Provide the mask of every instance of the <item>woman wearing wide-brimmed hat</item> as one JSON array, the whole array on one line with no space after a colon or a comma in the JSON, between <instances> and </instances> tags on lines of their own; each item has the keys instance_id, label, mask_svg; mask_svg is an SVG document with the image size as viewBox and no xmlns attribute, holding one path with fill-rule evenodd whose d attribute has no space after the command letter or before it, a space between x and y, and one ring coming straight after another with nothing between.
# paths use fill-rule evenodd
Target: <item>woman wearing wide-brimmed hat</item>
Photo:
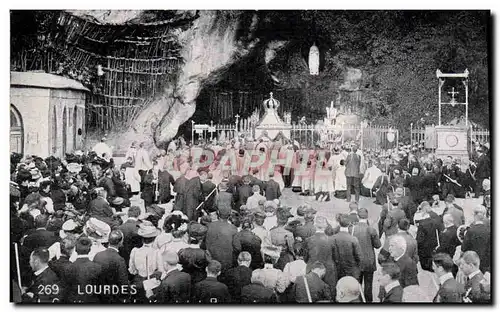
<instances>
[{"instance_id":1,"label":"woman wearing wide-brimmed hat","mask_svg":"<svg viewBox=\"0 0 500 312\"><path fill-rule=\"evenodd\" d=\"M129 266L129 270L130 274L134 275L132 282L136 287L137 291L136 298L137 302L146 302L147 300L145 293L143 282L151 277L154 272L158 272L161 266L159 260L157 249L153 248L153 243L155 239L160 233L161 231L148 221L144 221L139 226L138 235L142 237L143 246L139 248L133 248L130 255Z\"/></svg>"}]
</instances>

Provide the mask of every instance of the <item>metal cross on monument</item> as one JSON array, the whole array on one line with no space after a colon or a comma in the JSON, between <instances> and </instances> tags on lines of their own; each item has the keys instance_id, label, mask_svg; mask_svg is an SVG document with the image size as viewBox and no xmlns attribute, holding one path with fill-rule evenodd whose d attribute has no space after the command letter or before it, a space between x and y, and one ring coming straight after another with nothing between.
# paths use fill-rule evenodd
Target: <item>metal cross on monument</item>
<instances>
[{"instance_id":1,"label":"metal cross on monument","mask_svg":"<svg viewBox=\"0 0 500 312\"><path fill-rule=\"evenodd\" d=\"M450 94L452 98L450 104L452 104L452 106L457 103L455 97L455 96L460 93L457 90L456 92L454 87L452 87L452 91L447 93Z\"/></svg>"}]
</instances>

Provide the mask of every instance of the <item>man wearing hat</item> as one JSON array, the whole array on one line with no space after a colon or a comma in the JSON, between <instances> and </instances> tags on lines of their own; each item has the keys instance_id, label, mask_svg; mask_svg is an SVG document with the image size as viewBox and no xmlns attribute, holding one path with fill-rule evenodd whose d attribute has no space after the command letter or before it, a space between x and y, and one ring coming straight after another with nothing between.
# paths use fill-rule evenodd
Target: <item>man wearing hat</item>
<instances>
[{"instance_id":1,"label":"man wearing hat","mask_svg":"<svg viewBox=\"0 0 500 312\"><path fill-rule=\"evenodd\" d=\"M288 262L294 261L294 245L295 241L293 233L287 230L286 227L289 218L293 217L288 208L282 207L277 208L277 226L276 226L270 230L270 236L272 244L281 248L281 252L280 257L278 261L275 266L278 270L283 270L285 266Z\"/></svg>"},{"instance_id":2,"label":"man wearing hat","mask_svg":"<svg viewBox=\"0 0 500 312\"><path fill-rule=\"evenodd\" d=\"M189 247L179 250L178 254L179 256L179 264L182 265L182 272L188 273L191 277L192 286L206 278L206 268L209 262L212 258L209 252L200 248L200 244L204 242L208 228L202 224L196 223L191 223L188 227L189 241Z\"/></svg>"}]
</instances>

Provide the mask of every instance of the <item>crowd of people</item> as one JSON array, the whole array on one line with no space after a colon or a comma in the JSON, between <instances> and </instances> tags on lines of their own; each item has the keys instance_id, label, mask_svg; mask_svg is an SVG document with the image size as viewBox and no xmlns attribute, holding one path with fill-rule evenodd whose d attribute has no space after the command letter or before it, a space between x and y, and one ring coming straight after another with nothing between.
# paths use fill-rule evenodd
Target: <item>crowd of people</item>
<instances>
[{"instance_id":1,"label":"crowd of people","mask_svg":"<svg viewBox=\"0 0 500 312\"><path fill-rule=\"evenodd\" d=\"M359 150L355 144L302 150L291 142L233 140L227 144L204 142L191 147L179 138L152 158L144 143L132 144L121 164L117 164L104 140L93 151L68 153L65 158L11 155L10 213L11 217L11 264L12 293L15 302L154 303L268 303L319 302L424 302L417 275L420 268L435 273L437 294L430 302L491 302L490 289L491 236L490 223L490 178L491 174L489 150L484 146L479 147L466 165L455 162L450 156L443 160L415 146L399 146L396 150L380 152ZM329 221L309 204L293 208L283 204L282 192L285 187L320 201L333 201L333 197L345 199L350 207ZM466 220L463 209L454 200L482 196L483 202L473 208L474 220ZM375 203L382 206L378 224L370 224L368 207L362 207L360 196L371 197ZM378 270L378 301L373 298L374 274ZM274 162L272 154L289 161Z\"/></svg>"}]
</instances>

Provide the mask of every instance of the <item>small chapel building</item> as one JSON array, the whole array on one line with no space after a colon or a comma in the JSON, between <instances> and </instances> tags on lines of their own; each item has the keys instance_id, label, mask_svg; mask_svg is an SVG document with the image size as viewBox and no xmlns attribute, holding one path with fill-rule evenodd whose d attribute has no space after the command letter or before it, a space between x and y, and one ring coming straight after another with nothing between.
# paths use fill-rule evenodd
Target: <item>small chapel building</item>
<instances>
[{"instance_id":1,"label":"small chapel building","mask_svg":"<svg viewBox=\"0 0 500 312\"><path fill-rule=\"evenodd\" d=\"M45 158L51 155L58 157L64 156L65 154L82 148L85 130L85 111L86 93L90 91L79 82L68 78L42 72L11 72L10 97L10 151L28 155L35 155Z\"/></svg>"}]
</instances>

